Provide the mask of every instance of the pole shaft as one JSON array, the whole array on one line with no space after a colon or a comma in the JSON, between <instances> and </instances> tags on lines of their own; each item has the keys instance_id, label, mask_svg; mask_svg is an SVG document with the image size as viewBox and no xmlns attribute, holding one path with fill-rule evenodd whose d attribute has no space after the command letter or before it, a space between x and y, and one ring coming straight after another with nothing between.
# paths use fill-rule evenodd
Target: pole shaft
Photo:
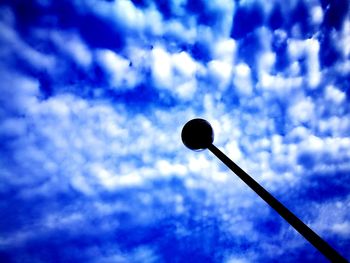
<instances>
[{"instance_id":1,"label":"pole shaft","mask_svg":"<svg viewBox=\"0 0 350 263\"><path fill-rule=\"evenodd\" d=\"M276 211L291 225L306 239L326 257L332 262L349 262L342 256L324 240L305 224L295 215L274 197L242 169L230 159L222 152L215 146L212 144L207 148L226 165L253 190L266 202Z\"/></svg>"}]
</instances>

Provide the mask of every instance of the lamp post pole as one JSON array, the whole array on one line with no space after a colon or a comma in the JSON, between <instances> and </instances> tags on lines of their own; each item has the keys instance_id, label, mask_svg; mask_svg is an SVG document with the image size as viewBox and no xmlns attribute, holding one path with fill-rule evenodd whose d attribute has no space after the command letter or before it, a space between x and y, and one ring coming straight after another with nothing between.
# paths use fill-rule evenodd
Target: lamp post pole
<instances>
[{"instance_id":1,"label":"lamp post pole","mask_svg":"<svg viewBox=\"0 0 350 263\"><path fill-rule=\"evenodd\" d=\"M213 144L214 137L212 128L208 122L202 119L193 119L185 124L181 134L183 143L192 150L198 151L208 149L228 167L256 193L268 204L296 230L327 258L332 262L349 262L324 240L288 209L242 169L229 158Z\"/></svg>"}]
</instances>

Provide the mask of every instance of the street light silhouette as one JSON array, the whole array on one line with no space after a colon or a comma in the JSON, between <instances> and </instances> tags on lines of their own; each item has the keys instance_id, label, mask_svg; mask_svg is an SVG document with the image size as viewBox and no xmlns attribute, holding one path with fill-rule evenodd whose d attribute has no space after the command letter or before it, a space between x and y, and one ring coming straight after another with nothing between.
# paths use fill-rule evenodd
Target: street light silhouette
<instances>
[{"instance_id":1,"label":"street light silhouette","mask_svg":"<svg viewBox=\"0 0 350 263\"><path fill-rule=\"evenodd\" d=\"M349 262L324 240L304 223L295 215L274 197L243 170L215 146L213 145L214 137L214 133L212 127L206 120L197 118L189 121L184 126L181 134L182 140L185 146L192 150L197 151L208 149L217 157L241 179L266 202L297 231L325 256L332 262L342 263L343 262Z\"/></svg>"}]
</instances>

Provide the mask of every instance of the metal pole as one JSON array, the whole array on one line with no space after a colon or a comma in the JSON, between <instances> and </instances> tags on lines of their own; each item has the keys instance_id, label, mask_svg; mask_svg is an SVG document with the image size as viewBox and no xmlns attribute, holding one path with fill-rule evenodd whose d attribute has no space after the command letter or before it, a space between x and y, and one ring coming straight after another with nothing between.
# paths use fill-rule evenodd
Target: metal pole
<instances>
[{"instance_id":1,"label":"metal pole","mask_svg":"<svg viewBox=\"0 0 350 263\"><path fill-rule=\"evenodd\" d=\"M295 215L260 185L242 169L230 159L213 144L214 138L214 134L211 126L205 119L193 119L186 123L181 133L182 141L189 149L197 151L208 149L217 157L240 178L256 193L266 202L297 231L306 239L327 258L332 262L341 263L349 262L324 240L305 224Z\"/></svg>"},{"instance_id":2,"label":"metal pole","mask_svg":"<svg viewBox=\"0 0 350 263\"><path fill-rule=\"evenodd\" d=\"M217 157L228 167L241 179L256 193L274 209L291 225L306 239L326 257L332 262L348 262L347 260L311 229L305 224L295 215L274 197L243 170L215 146L212 144L207 148Z\"/></svg>"}]
</instances>

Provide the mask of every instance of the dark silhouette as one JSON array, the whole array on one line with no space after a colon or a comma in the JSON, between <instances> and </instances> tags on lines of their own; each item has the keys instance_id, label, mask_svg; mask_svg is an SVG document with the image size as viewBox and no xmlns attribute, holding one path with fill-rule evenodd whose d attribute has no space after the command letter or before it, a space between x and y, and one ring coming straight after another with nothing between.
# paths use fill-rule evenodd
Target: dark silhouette
<instances>
[{"instance_id":1,"label":"dark silhouette","mask_svg":"<svg viewBox=\"0 0 350 263\"><path fill-rule=\"evenodd\" d=\"M295 215L274 197L243 170L215 146L213 144L214 136L212 127L206 120L200 119L193 119L186 123L183 128L181 136L183 142L189 149L198 151L201 150L208 149L226 165L266 202L274 209L306 239L326 257L332 262L349 262L324 240L305 224Z\"/></svg>"},{"instance_id":2,"label":"dark silhouette","mask_svg":"<svg viewBox=\"0 0 350 263\"><path fill-rule=\"evenodd\" d=\"M182 140L183 142L189 149L197 151L203 150L209 148L210 145L212 145L214 138L213 130L211 126L206 120L200 119L193 119L185 124L182 131Z\"/></svg>"}]
</instances>

